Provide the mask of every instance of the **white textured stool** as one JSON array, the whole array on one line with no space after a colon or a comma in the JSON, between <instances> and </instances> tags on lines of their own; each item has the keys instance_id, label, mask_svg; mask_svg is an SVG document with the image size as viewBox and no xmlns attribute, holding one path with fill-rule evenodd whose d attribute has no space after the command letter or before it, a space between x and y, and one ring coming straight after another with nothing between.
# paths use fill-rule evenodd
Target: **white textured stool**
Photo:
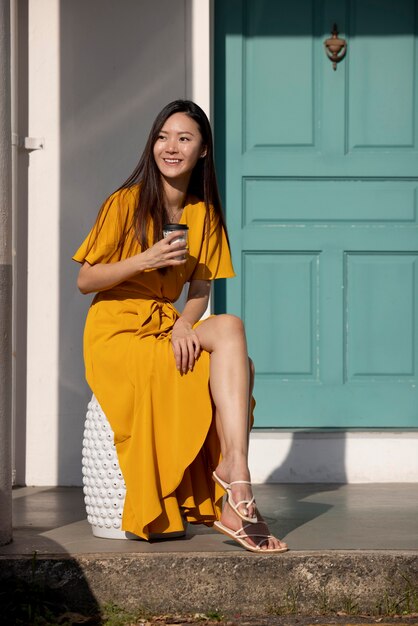
<instances>
[{"instance_id":1,"label":"white textured stool","mask_svg":"<svg viewBox=\"0 0 418 626\"><path fill-rule=\"evenodd\" d=\"M120 467L114 442L114 434L108 420L94 395L93 395L87 409L83 442L82 459L83 489L88 521L92 527L93 536L110 539L141 539L137 535L123 531L121 527L126 488ZM180 537L185 535L184 531L150 536L155 539Z\"/></svg>"},{"instance_id":2,"label":"white textured stool","mask_svg":"<svg viewBox=\"0 0 418 626\"><path fill-rule=\"evenodd\" d=\"M83 489L88 521L92 527L93 535L103 538L116 539L123 539L136 538L136 536L122 530L121 525L126 489L122 473L120 469L114 442L114 434L106 417L94 395L93 395L88 407L85 423L82 456Z\"/></svg>"}]
</instances>

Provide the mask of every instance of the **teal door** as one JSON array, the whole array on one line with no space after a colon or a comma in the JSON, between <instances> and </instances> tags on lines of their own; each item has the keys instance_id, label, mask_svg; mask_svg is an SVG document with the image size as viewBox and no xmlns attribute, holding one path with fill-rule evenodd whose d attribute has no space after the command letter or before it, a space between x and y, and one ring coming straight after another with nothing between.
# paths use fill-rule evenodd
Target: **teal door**
<instances>
[{"instance_id":1,"label":"teal door","mask_svg":"<svg viewBox=\"0 0 418 626\"><path fill-rule=\"evenodd\" d=\"M418 183L417 0L219 0L216 5L216 126L218 166L224 176L223 190L237 279L226 281L226 310L242 317L246 324L250 353L256 365L257 427L418 427L417 328L418 235L417 226ZM334 21L347 43L347 54L335 71L325 54L323 41L330 36Z\"/></svg>"}]
</instances>

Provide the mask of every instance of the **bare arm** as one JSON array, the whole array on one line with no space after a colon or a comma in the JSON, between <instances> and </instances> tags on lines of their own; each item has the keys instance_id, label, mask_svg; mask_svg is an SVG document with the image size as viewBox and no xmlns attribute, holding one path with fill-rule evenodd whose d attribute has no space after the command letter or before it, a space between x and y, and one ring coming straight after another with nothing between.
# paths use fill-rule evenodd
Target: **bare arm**
<instances>
[{"instance_id":1,"label":"bare arm","mask_svg":"<svg viewBox=\"0 0 418 626\"><path fill-rule=\"evenodd\" d=\"M174 325L172 335L172 345L176 363L177 369L183 373L193 369L194 364L201 351L200 343L197 336L192 326L198 321L207 308L210 293L211 281L205 280L191 280L186 304L180 317Z\"/></svg>"},{"instance_id":2,"label":"bare arm","mask_svg":"<svg viewBox=\"0 0 418 626\"><path fill-rule=\"evenodd\" d=\"M77 285L81 293L85 294L107 290L133 277L137 274L146 270L169 266L182 265L186 262L184 258L186 253L186 245L184 241L179 241L170 245L171 240L178 237L178 233L173 232L166 237L138 255L113 263L99 263L91 266L86 260L80 269L77 281Z\"/></svg>"},{"instance_id":3,"label":"bare arm","mask_svg":"<svg viewBox=\"0 0 418 626\"><path fill-rule=\"evenodd\" d=\"M186 305L178 321L188 324L192 326L199 320L205 311L206 311L209 299L211 285L211 281L207 280L192 280L189 287Z\"/></svg>"}]
</instances>

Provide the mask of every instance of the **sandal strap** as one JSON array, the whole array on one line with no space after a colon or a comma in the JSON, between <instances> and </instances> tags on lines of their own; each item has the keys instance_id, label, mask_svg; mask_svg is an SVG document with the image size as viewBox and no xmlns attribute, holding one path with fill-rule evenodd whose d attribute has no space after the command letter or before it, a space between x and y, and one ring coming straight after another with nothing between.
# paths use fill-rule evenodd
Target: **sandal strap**
<instances>
[{"instance_id":1,"label":"sandal strap","mask_svg":"<svg viewBox=\"0 0 418 626\"><path fill-rule=\"evenodd\" d=\"M270 534L266 535L262 533L247 533L246 530L248 528L253 528L253 524L246 524L236 531L234 531L234 535L238 536L241 538L249 537L250 538L259 537L263 538L263 542L266 539L273 537L274 536ZM242 532L243 532L245 533L245 537L241 535L238 534Z\"/></svg>"},{"instance_id":2,"label":"sandal strap","mask_svg":"<svg viewBox=\"0 0 418 626\"><path fill-rule=\"evenodd\" d=\"M240 505L245 504L247 508L256 502L254 497L250 499L252 500L242 500L236 503L234 503L235 505L235 507L239 507Z\"/></svg>"},{"instance_id":3,"label":"sandal strap","mask_svg":"<svg viewBox=\"0 0 418 626\"><path fill-rule=\"evenodd\" d=\"M247 533L245 529L253 528L253 524L246 524L236 531L232 532L234 536L244 541L248 538L261 538L256 545L257 549L270 538L274 538L274 535L270 534L266 535L262 533ZM242 531L246 534L241 535Z\"/></svg>"},{"instance_id":4,"label":"sandal strap","mask_svg":"<svg viewBox=\"0 0 418 626\"><path fill-rule=\"evenodd\" d=\"M238 536L243 539L248 538L253 538L260 537L263 539L259 542L261 543L267 539L271 538L273 536L271 535L267 535L256 533L258 534L245 533L245 536Z\"/></svg>"},{"instance_id":5,"label":"sandal strap","mask_svg":"<svg viewBox=\"0 0 418 626\"><path fill-rule=\"evenodd\" d=\"M269 535L267 536L262 536L265 538L263 538L258 542L256 547L259 548L260 548L262 544L266 542L269 538L273 538L273 535ZM248 534L247 536L249 536Z\"/></svg>"},{"instance_id":6,"label":"sandal strap","mask_svg":"<svg viewBox=\"0 0 418 626\"><path fill-rule=\"evenodd\" d=\"M246 524L248 525L244 526L233 534L237 537L245 541L247 537L253 539L257 538L261 538L260 539L256 545L256 548L260 548L262 544L266 542L269 538L274 538L274 536L270 534L266 535L261 533L246 533L245 529L250 527L250 525ZM238 533L242 531L244 531L245 535L239 535Z\"/></svg>"},{"instance_id":7,"label":"sandal strap","mask_svg":"<svg viewBox=\"0 0 418 626\"><path fill-rule=\"evenodd\" d=\"M234 502L235 506L238 507L242 504L247 504L247 507L250 506L255 503L255 498L254 496L249 500L242 500L237 503ZM246 484L250 485L252 484L248 481L232 481L227 489L227 490L230 494L232 497L232 491L230 487L230 485L239 484Z\"/></svg>"},{"instance_id":8,"label":"sandal strap","mask_svg":"<svg viewBox=\"0 0 418 626\"><path fill-rule=\"evenodd\" d=\"M247 535L246 530L248 528L252 528L253 524L250 523L243 526L237 530L233 532L234 535L238 537L240 532L245 532L246 536L248 536L250 535Z\"/></svg>"},{"instance_id":9,"label":"sandal strap","mask_svg":"<svg viewBox=\"0 0 418 626\"><path fill-rule=\"evenodd\" d=\"M242 480L236 480L238 481L233 481L229 483L229 485L240 484L244 484L251 485L251 483L250 481Z\"/></svg>"}]
</instances>

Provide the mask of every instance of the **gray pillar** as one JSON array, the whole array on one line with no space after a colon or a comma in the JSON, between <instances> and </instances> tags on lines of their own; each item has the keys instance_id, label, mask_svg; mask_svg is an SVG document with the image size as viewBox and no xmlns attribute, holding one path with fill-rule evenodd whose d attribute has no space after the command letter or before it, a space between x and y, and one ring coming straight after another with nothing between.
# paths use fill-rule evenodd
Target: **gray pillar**
<instances>
[{"instance_id":1,"label":"gray pillar","mask_svg":"<svg viewBox=\"0 0 418 626\"><path fill-rule=\"evenodd\" d=\"M12 500L11 445L11 400L12 378L11 343L12 333L12 277L11 222L11 129L10 80L10 0L0 0L0 546L12 541Z\"/></svg>"}]
</instances>

